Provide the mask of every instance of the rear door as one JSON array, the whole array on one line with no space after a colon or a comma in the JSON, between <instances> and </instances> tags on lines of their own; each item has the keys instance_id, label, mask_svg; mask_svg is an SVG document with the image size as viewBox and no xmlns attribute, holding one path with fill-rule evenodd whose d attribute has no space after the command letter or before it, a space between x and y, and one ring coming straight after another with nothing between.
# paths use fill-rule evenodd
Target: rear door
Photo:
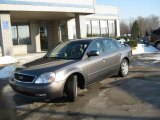
<instances>
[{"instance_id":1,"label":"rear door","mask_svg":"<svg viewBox=\"0 0 160 120\"><path fill-rule=\"evenodd\" d=\"M106 39L102 40L102 41L104 48L104 54L105 66L104 64L106 75L111 75L117 73L119 71L120 65L121 54L117 46L114 42L114 41L110 39L106 40L108 39Z\"/></svg>"}]
</instances>

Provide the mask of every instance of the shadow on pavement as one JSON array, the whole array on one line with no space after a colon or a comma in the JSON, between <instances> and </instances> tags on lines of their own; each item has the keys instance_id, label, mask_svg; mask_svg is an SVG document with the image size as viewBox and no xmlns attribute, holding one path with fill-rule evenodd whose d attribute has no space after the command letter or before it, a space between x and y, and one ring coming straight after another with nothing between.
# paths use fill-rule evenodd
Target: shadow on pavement
<instances>
[{"instance_id":1,"label":"shadow on pavement","mask_svg":"<svg viewBox=\"0 0 160 120\"><path fill-rule=\"evenodd\" d=\"M21 106L35 103L35 102L39 103L37 102L44 103L68 103L69 102L66 97L63 97L51 100L45 98L33 97L24 96L20 94L19 95L18 93L14 95L13 98L14 103L15 101L16 106Z\"/></svg>"},{"instance_id":2,"label":"shadow on pavement","mask_svg":"<svg viewBox=\"0 0 160 120\"><path fill-rule=\"evenodd\" d=\"M4 93L3 94L3 90L8 84L8 79L0 79L0 120L17 120L16 115L16 111L13 106L14 106L14 104L11 98Z\"/></svg>"},{"instance_id":3,"label":"shadow on pavement","mask_svg":"<svg viewBox=\"0 0 160 120\"><path fill-rule=\"evenodd\" d=\"M20 110L24 111L28 113L22 115L22 116L19 117L19 120L22 120L26 118L27 116L33 112L37 112L43 114L57 115L62 116L66 115L68 116L64 119L67 120L71 119L74 120L74 119L78 120L86 118L89 119L89 118L98 119L116 120L160 120L160 118L158 117L147 117L143 116L145 117L131 116L115 115L99 114L88 113L72 112L59 112L52 110L54 111L46 110L39 110L46 106L46 104L37 109L33 111L31 111L27 109L22 109Z\"/></svg>"},{"instance_id":4,"label":"shadow on pavement","mask_svg":"<svg viewBox=\"0 0 160 120\"><path fill-rule=\"evenodd\" d=\"M138 99L144 102L144 103L148 103L151 104L157 108L160 109L160 80L146 80L146 77L145 80L141 79L137 79L136 76L134 79L134 77L132 78L128 78L130 79L116 81L109 84L110 85L114 87L116 87L126 92L131 96L135 96Z\"/></svg>"}]
</instances>

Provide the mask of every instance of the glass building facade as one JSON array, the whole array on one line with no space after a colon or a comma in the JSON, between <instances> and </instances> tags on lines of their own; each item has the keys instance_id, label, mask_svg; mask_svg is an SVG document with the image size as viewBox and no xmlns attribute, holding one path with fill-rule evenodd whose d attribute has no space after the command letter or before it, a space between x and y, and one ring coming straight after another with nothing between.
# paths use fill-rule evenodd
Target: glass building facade
<instances>
[{"instance_id":1,"label":"glass building facade","mask_svg":"<svg viewBox=\"0 0 160 120\"><path fill-rule=\"evenodd\" d=\"M89 37L114 37L112 38L116 37L116 30L115 21L113 20L87 20L86 23L86 30L87 28L86 32L86 36Z\"/></svg>"}]
</instances>

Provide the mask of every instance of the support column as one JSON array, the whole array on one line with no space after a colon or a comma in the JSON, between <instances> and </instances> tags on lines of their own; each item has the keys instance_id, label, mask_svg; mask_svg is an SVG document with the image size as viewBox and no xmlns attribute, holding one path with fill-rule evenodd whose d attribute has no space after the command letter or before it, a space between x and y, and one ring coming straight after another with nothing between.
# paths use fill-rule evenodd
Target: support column
<instances>
[{"instance_id":1,"label":"support column","mask_svg":"<svg viewBox=\"0 0 160 120\"><path fill-rule=\"evenodd\" d=\"M76 32L76 36L78 39L85 38L86 38L86 28L85 19L85 15L77 14L75 14L75 20Z\"/></svg>"},{"instance_id":2,"label":"support column","mask_svg":"<svg viewBox=\"0 0 160 120\"><path fill-rule=\"evenodd\" d=\"M120 37L120 24L119 20L117 20L115 21L116 29L116 37Z\"/></svg>"},{"instance_id":3,"label":"support column","mask_svg":"<svg viewBox=\"0 0 160 120\"><path fill-rule=\"evenodd\" d=\"M41 52L41 45L40 38L39 23L37 22L32 22L30 23L31 37L31 41L32 45L27 48L29 48L28 50L29 54L31 52Z\"/></svg>"},{"instance_id":4,"label":"support column","mask_svg":"<svg viewBox=\"0 0 160 120\"><path fill-rule=\"evenodd\" d=\"M11 26L10 13L8 12L4 12L0 13L0 41L2 49L2 56L12 56L13 54L13 46L12 37Z\"/></svg>"},{"instance_id":5,"label":"support column","mask_svg":"<svg viewBox=\"0 0 160 120\"><path fill-rule=\"evenodd\" d=\"M49 26L48 31L48 48L49 50L52 49L61 42L60 37L60 31L59 26L60 28L59 23L60 25L59 21L55 21Z\"/></svg>"}]
</instances>

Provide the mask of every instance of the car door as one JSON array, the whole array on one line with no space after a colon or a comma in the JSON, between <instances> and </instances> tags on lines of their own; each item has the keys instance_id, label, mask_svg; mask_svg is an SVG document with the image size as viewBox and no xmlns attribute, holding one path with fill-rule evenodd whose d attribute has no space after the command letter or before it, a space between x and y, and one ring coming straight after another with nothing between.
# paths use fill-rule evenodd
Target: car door
<instances>
[{"instance_id":1,"label":"car door","mask_svg":"<svg viewBox=\"0 0 160 120\"><path fill-rule=\"evenodd\" d=\"M111 75L117 73L119 71L120 63L121 55L118 48L114 42L114 41L110 39L106 40L108 39L106 39L102 40L102 41L104 48L104 54L105 66L104 64L105 68L105 71L106 75Z\"/></svg>"},{"instance_id":2,"label":"car door","mask_svg":"<svg viewBox=\"0 0 160 120\"><path fill-rule=\"evenodd\" d=\"M92 43L91 44L88 49L87 52L93 51L97 51L99 52L99 56L88 57L86 58L87 72L88 80L86 82L87 85L97 81L102 78L103 74L104 76L104 70L103 72L104 68L104 63L103 58L104 50L102 44L99 40L97 40Z\"/></svg>"}]
</instances>

